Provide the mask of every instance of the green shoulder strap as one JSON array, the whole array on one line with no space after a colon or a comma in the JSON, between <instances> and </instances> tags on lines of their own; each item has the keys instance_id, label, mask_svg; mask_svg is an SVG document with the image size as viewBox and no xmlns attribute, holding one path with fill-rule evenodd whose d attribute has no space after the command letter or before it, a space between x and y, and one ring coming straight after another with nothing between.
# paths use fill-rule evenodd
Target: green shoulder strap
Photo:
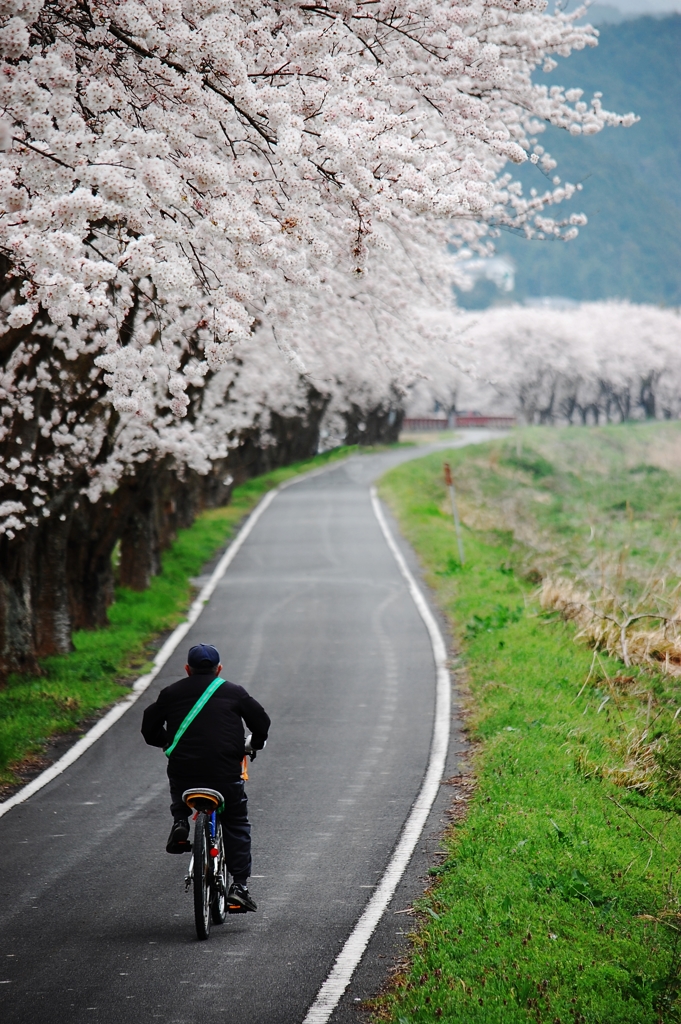
<instances>
[{"instance_id":1,"label":"green shoulder strap","mask_svg":"<svg viewBox=\"0 0 681 1024\"><path fill-rule=\"evenodd\" d=\"M179 741L189 726L199 713L213 694L225 681L220 677L216 677L207 688L190 710L178 728L171 744L164 752L168 758L171 755Z\"/></svg>"}]
</instances>

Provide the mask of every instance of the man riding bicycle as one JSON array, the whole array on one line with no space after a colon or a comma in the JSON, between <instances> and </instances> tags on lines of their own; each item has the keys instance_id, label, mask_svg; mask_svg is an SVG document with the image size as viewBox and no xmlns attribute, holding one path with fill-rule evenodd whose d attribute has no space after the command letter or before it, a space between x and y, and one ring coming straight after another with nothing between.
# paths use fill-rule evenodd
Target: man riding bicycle
<instances>
[{"instance_id":1,"label":"man riding bicycle","mask_svg":"<svg viewBox=\"0 0 681 1024\"><path fill-rule=\"evenodd\" d=\"M252 733L248 750L252 759L265 746L271 719L259 703L242 687L223 680L182 733L176 745L174 740L185 719L220 674L222 668L218 651L212 645L200 644L190 648L185 669L188 676L161 690L155 703L146 708L143 715L142 733L147 743L170 751L167 770L170 786L171 803L170 808L174 821L166 847L167 852L175 854L190 852L188 810L182 798L184 792L199 785L216 790L223 795L224 803L220 815L224 837L226 865L234 880L228 894L229 901L251 911L258 909L248 890L248 879L251 873L251 831L247 813L247 799L242 778L242 762L246 752L243 722Z\"/></svg>"}]
</instances>

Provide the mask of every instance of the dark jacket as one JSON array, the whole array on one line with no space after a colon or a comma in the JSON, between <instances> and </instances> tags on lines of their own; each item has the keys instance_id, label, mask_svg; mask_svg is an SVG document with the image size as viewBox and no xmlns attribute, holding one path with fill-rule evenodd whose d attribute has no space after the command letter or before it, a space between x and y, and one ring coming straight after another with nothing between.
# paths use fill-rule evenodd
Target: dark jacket
<instances>
[{"instance_id":1,"label":"dark jacket","mask_svg":"<svg viewBox=\"0 0 681 1024\"><path fill-rule=\"evenodd\" d=\"M226 681L218 688L186 730L169 759L168 773L183 778L190 775L204 775L208 778L220 777L235 780L240 778L245 743L243 721L252 733L252 746L261 750L267 737L271 719L259 703L240 686ZM215 677L214 673L196 674L179 680L161 691L155 703L146 708L143 715L142 734L148 744L164 748L170 745L180 724Z\"/></svg>"}]
</instances>

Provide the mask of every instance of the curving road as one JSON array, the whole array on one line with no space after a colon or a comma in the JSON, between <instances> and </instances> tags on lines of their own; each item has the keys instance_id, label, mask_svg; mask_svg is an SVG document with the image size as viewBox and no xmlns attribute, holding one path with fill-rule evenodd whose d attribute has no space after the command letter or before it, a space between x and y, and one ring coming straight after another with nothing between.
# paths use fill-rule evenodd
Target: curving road
<instances>
[{"instance_id":1,"label":"curving road","mask_svg":"<svg viewBox=\"0 0 681 1024\"><path fill-rule=\"evenodd\" d=\"M6 1024L132 1024L156 1020L172 1024L300 1024L387 863L424 775L431 737L435 681L430 640L371 510L369 484L390 466L427 450L402 450L359 456L282 491L256 524L189 635L146 694L66 772L0 820L0 1003ZM141 712L162 687L182 675L186 646L201 641L215 643L222 652L225 676L246 686L273 717L271 741L252 767L248 793L254 833L254 876L250 886L261 908L257 914L230 918L203 943L195 941L190 894L184 895L185 858L166 856L164 845L170 822L164 757L144 744L139 732ZM383 964L406 929L390 909L333 1021L357 1020L353 1004L382 980ZM416 892L422 865L417 854L403 899ZM438 830L437 808L429 831Z\"/></svg>"}]
</instances>

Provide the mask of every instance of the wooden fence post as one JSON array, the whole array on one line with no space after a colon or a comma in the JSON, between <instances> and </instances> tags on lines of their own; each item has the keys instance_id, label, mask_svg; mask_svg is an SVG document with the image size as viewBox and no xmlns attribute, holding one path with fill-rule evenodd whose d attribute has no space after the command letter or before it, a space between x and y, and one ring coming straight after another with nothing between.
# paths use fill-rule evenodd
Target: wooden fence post
<instances>
[{"instance_id":1,"label":"wooden fence post","mask_svg":"<svg viewBox=\"0 0 681 1024\"><path fill-rule=\"evenodd\" d=\"M444 463L444 472L445 482L449 492L455 526L461 566L463 566L465 562L464 552L459 519L453 479L450 464L447 462Z\"/></svg>"}]
</instances>

